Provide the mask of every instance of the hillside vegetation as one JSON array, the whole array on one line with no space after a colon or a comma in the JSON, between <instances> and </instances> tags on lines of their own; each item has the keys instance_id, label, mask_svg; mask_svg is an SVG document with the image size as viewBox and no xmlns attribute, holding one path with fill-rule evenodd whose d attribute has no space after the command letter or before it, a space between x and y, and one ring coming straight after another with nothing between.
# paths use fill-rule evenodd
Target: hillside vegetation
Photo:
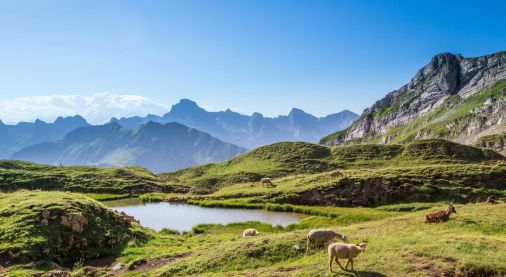
<instances>
[{"instance_id":1,"label":"hillside vegetation","mask_svg":"<svg viewBox=\"0 0 506 277\"><path fill-rule=\"evenodd\" d=\"M501 217L506 211L506 204L495 206L475 205L457 206L458 213L447 223L431 225L423 223L423 212L416 212L401 216L345 226L335 222L332 227L349 236L353 243L368 242L367 250L356 258L355 268L360 276L499 276L506 274L506 243L505 224ZM232 226L214 228L211 226L201 235L196 236L202 241L206 241L206 245L197 245L186 258L179 259L155 271L153 275L165 275L186 276L195 274L229 276L329 276L327 254L317 251L305 256L305 237L308 229L289 231L261 229L263 235L251 238L239 238L244 226Z\"/></svg>"},{"instance_id":2,"label":"hillside vegetation","mask_svg":"<svg viewBox=\"0 0 506 277\"><path fill-rule=\"evenodd\" d=\"M129 244L119 254L120 260L125 263L125 269L115 274L129 276L330 276L337 276L328 272L327 253L315 250L306 256L305 241L306 235L310 228L327 226L349 236L351 243L367 242L367 250L355 259L355 267L359 276L504 276L506 271L506 235L503 231L506 227L503 216L506 212L506 205L470 204L472 205L456 205L457 214L453 215L450 221L439 224L427 224L423 222L424 211L405 213L394 213L364 222L358 221L348 223L337 218L333 219L327 217L313 216L285 228L272 226L256 222L235 223L227 225L199 225L190 233L182 235L163 230L159 233L152 233L151 239L143 243ZM258 237L241 238L243 229L253 227L262 232ZM362 208L342 208L341 212L346 213L351 217L360 216ZM25 266L16 270L19 275L45 271ZM72 271L75 275L82 276L83 268L79 266ZM340 271L339 276L353 276L353 274ZM441 205L432 209L440 209L445 207Z\"/></svg>"},{"instance_id":3,"label":"hillside vegetation","mask_svg":"<svg viewBox=\"0 0 506 277\"><path fill-rule=\"evenodd\" d=\"M198 194L204 194L213 199L238 198L246 201L304 205L316 205L373 206L405 201L449 200L474 201L490 194L502 197L506 176L505 158L493 151L459 144L443 140L419 140L406 145L378 145L370 144L329 147L309 143L295 142L276 143L250 151L228 161L220 163L203 165L174 172L157 175L139 167L117 168L100 168L84 166L52 166L16 161L0 161L0 189L5 192L20 189L62 190L91 193L136 194L156 192L185 193L189 191ZM259 185L258 181L265 176L273 179L275 187L269 188ZM344 173L345 178L331 178L328 173L336 168ZM108 199L98 195L97 199Z\"/></svg>"},{"instance_id":4,"label":"hillside vegetation","mask_svg":"<svg viewBox=\"0 0 506 277\"><path fill-rule=\"evenodd\" d=\"M153 174L147 170L140 167L112 168L100 168L89 166L59 166L43 165L30 162L7 160L0 160L0 191L13 191L21 189L61 190L78 192L99 193L135 194L139 193L155 191L172 191L173 189L168 185L162 182Z\"/></svg>"},{"instance_id":5,"label":"hillside vegetation","mask_svg":"<svg viewBox=\"0 0 506 277\"><path fill-rule=\"evenodd\" d=\"M421 140L405 145L377 145L371 144L331 147L304 143L280 143L262 147L239 156L226 162L201 166L161 175L170 183L193 186L195 191L204 193L215 192L207 197L215 199L240 198L252 203L267 202L309 205L352 205L372 206L407 201L454 200L465 201L474 201L492 194L503 197L506 181L506 169L504 157L490 150L467 146L443 140ZM273 178L275 187L264 187L257 182L263 177ZM337 169L343 172L346 178L333 178L327 172Z\"/></svg>"},{"instance_id":6,"label":"hillside vegetation","mask_svg":"<svg viewBox=\"0 0 506 277\"><path fill-rule=\"evenodd\" d=\"M132 222L129 218L112 211L101 204L89 198L76 194L61 192L19 191L14 193L0 194L0 262L23 263L45 260L53 261L63 265L72 265L82 259L89 259L116 254L130 241L145 240L149 237L136 223Z\"/></svg>"}]
</instances>

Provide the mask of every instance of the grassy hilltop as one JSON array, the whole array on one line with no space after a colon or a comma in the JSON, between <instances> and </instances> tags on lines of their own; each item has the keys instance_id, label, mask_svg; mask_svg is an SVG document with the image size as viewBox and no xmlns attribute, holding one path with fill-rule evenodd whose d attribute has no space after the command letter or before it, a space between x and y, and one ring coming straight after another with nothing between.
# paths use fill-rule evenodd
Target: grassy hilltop
<instances>
[{"instance_id":1,"label":"grassy hilltop","mask_svg":"<svg viewBox=\"0 0 506 277\"><path fill-rule=\"evenodd\" d=\"M406 145L376 145L372 144L330 147L306 143L279 143L259 148L222 163L205 165L160 175L170 183L176 185L192 186L198 191L215 192L208 197L217 199L240 198L252 203L267 202L310 205L371 206L388 204L398 202L446 200L473 201L494 194L503 198L506 181L506 167L504 157L490 150L463 145L443 140L419 140ZM257 183L263 177L273 178L276 188L267 188ZM346 178L331 178L328 172L336 169L342 171Z\"/></svg>"},{"instance_id":2,"label":"grassy hilltop","mask_svg":"<svg viewBox=\"0 0 506 277\"><path fill-rule=\"evenodd\" d=\"M0 191L13 191L21 189L61 190L78 192L99 193L134 194L155 191L172 191L173 189L168 185L160 181L158 177L146 169L139 167L111 168L99 168L92 166L59 166L43 165L30 162L9 160L0 160Z\"/></svg>"}]
</instances>

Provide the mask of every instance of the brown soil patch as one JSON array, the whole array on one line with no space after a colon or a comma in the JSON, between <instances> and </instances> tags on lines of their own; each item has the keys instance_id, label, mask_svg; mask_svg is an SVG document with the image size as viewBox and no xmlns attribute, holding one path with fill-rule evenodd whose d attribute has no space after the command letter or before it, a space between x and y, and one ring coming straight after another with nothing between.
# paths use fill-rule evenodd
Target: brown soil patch
<instances>
[{"instance_id":1,"label":"brown soil patch","mask_svg":"<svg viewBox=\"0 0 506 277\"><path fill-rule=\"evenodd\" d=\"M137 260L133 262L127 267L126 267L114 273L117 275L121 275L127 272L140 272L147 271L161 267L167 264L186 257L190 255L190 252L180 254L164 256L155 258L147 259L143 259Z\"/></svg>"},{"instance_id":2,"label":"brown soil patch","mask_svg":"<svg viewBox=\"0 0 506 277\"><path fill-rule=\"evenodd\" d=\"M426 272L428 276L441 277L455 277L456 275L455 271L457 263L457 261L453 259L444 257L435 257L423 254L412 252L408 252L405 256L410 263L417 271L421 271ZM448 267L443 268L436 264L435 261L440 261L448 265Z\"/></svg>"}]
</instances>

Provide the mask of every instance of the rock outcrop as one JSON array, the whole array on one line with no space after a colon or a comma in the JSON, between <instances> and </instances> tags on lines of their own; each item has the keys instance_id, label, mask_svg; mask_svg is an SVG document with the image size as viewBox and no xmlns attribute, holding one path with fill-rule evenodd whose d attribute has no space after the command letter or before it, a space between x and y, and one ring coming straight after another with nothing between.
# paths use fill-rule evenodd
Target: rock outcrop
<instances>
[{"instance_id":1,"label":"rock outcrop","mask_svg":"<svg viewBox=\"0 0 506 277\"><path fill-rule=\"evenodd\" d=\"M99 203L82 195L62 192L24 191L6 194L0 201L0 241L11 242L8 244L4 243L0 248L0 256L11 262L23 262L44 260L54 262L64 266L73 265L76 261L91 259L115 254L131 241L145 241L149 236L136 222L134 218L123 213L119 213L107 208Z\"/></svg>"},{"instance_id":2,"label":"rock outcrop","mask_svg":"<svg viewBox=\"0 0 506 277\"><path fill-rule=\"evenodd\" d=\"M421 138L444 138L463 143L472 143L481 136L500 132L504 128L502 124L506 119L506 51L476 58L466 58L462 56L448 53L439 54L432 58L431 62L421 69L408 84L390 93L370 107L366 109L358 120L347 129L330 135L322 139L320 143L330 146L357 142L402 143Z\"/></svg>"},{"instance_id":3,"label":"rock outcrop","mask_svg":"<svg viewBox=\"0 0 506 277\"><path fill-rule=\"evenodd\" d=\"M480 138L475 144L475 146L492 149L493 150L504 155L506 155L506 131L505 133L492 135L485 136Z\"/></svg>"}]
</instances>

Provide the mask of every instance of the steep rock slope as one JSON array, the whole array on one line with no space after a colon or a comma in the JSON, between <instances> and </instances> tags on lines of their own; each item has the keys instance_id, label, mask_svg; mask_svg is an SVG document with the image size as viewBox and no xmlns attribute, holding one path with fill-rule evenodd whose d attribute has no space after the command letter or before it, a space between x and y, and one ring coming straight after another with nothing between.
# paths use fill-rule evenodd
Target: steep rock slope
<instances>
[{"instance_id":1,"label":"steep rock slope","mask_svg":"<svg viewBox=\"0 0 506 277\"><path fill-rule=\"evenodd\" d=\"M27 147L16 153L11 158L31 161L39 163L73 165L124 166L136 165L144 167L154 172L163 172L201 164L225 160L235 156L245 151L244 149L234 145L226 143L215 138L206 133L187 127L178 123L170 123L163 125L159 123L150 122L135 128L125 128L116 123L80 128L69 133L61 141L42 143Z\"/></svg>"},{"instance_id":2,"label":"steep rock slope","mask_svg":"<svg viewBox=\"0 0 506 277\"><path fill-rule=\"evenodd\" d=\"M444 138L463 143L472 143L481 136L501 132L504 128L503 123L506 117L506 52L500 52L495 54L474 58L465 58L460 55L445 53L433 57L430 63L421 69L408 84L390 93L363 112L359 120L343 131L337 132L321 139L321 143L327 145L336 145L350 143L370 142L385 143L403 143L414 139L427 138Z\"/></svg>"}]
</instances>

